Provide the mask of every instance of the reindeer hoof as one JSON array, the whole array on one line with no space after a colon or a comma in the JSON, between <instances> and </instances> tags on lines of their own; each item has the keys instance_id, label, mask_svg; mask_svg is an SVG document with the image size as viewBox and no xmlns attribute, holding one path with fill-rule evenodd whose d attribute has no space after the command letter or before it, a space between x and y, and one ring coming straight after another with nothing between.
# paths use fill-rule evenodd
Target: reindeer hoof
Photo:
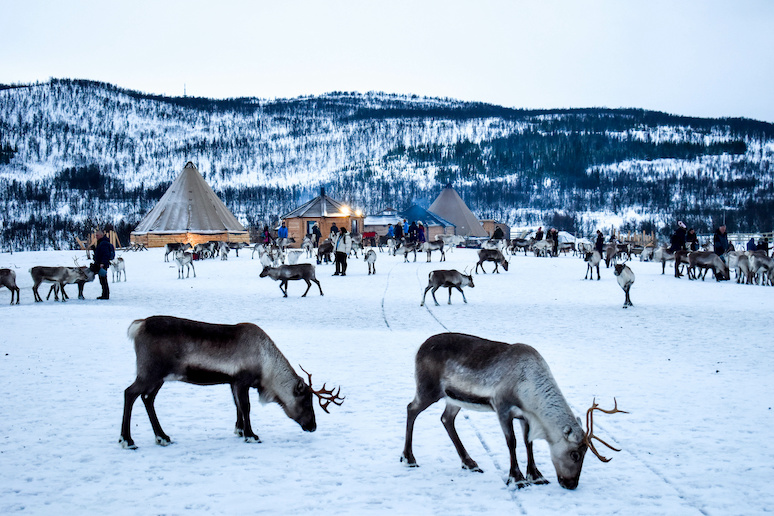
<instances>
[{"instance_id":1,"label":"reindeer hoof","mask_svg":"<svg viewBox=\"0 0 774 516\"><path fill-rule=\"evenodd\" d=\"M173 443L172 442L170 438L166 436L164 437L156 436L155 439L156 444L162 446L168 446Z\"/></svg>"},{"instance_id":2,"label":"reindeer hoof","mask_svg":"<svg viewBox=\"0 0 774 516\"><path fill-rule=\"evenodd\" d=\"M414 458L410 459L405 456L406 455L401 455L400 460L401 463L406 462L408 467L419 467Z\"/></svg>"},{"instance_id":3,"label":"reindeer hoof","mask_svg":"<svg viewBox=\"0 0 774 516\"><path fill-rule=\"evenodd\" d=\"M470 463L463 463L462 465L462 469L468 470L474 472L483 473L483 470L478 466L476 462L471 460Z\"/></svg>"},{"instance_id":4,"label":"reindeer hoof","mask_svg":"<svg viewBox=\"0 0 774 516\"><path fill-rule=\"evenodd\" d=\"M522 489L529 486L530 482L525 479L516 479L513 477L509 477L506 483L506 485L511 485L511 484L515 485L518 489Z\"/></svg>"},{"instance_id":5,"label":"reindeer hoof","mask_svg":"<svg viewBox=\"0 0 774 516\"><path fill-rule=\"evenodd\" d=\"M250 437L245 437L244 442L247 443L261 443L261 441L258 436L248 436Z\"/></svg>"},{"instance_id":6,"label":"reindeer hoof","mask_svg":"<svg viewBox=\"0 0 774 516\"><path fill-rule=\"evenodd\" d=\"M118 441L122 448L127 449L135 450L138 447L133 443L135 442L125 440L124 438L120 438L119 441Z\"/></svg>"}]
</instances>

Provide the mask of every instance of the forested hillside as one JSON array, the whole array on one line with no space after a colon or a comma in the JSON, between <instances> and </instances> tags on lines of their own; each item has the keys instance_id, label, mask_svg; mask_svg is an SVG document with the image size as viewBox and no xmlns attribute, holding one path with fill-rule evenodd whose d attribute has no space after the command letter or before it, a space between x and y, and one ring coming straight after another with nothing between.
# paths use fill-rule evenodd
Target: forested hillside
<instances>
[{"instance_id":1,"label":"forested hillside","mask_svg":"<svg viewBox=\"0 0 774 516\"><path fill-rule=\"evenodd\" d=\"M213 188L246 226L275 222L279 216L317 194L321 185L333 196L371 214L387 206L402 209L415 202L428 206L446 184L451 182L476 215L519 226L531 224L556 225L569 231L590 232L601 224L615 223L622 228L668 231L678 217L704 233L725 217L731 232L774 229L774 125L746 119L697 119L635 109L520 110L446 99L336 92L317 97L273 100L246 98L221 100L147 95L107 84L78 80L53 80L45 84L0 86L0 213L3 248L68 247L95 224L113 223L124 238L156 201L188 161L193 161Z\"/></svg>"}]
</instances>

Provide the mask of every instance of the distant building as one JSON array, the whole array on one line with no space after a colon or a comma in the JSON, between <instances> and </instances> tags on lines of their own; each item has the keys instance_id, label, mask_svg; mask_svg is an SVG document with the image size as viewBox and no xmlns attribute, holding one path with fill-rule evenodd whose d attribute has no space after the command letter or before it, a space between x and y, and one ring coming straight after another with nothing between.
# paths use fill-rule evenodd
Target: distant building
<instances>
[{"instance_id":1,"label":"distant building","mask_svg":"<svg viewBox=\"0 0 774 516\"><path fill-rule=\"evenodd\" d=\"M490 238L494 235L495 229L499 227L503 234L503 238L510 239L510 227L506 224L489 219L485 219L480 221L483 228L490 237Z\"/></svg>"},{"instance_id":2,"label":"distant building","mask_svg":"<svg viewBox=\"0 0 774 516\"><path fill-rule=\"evenodd\" d=\"M449 185L443 189L443 190L429 208L429 211L445 219L451 223L456 227L456 234L468 237L487 237L488 235L477 218L471 211L453 188Z\"/></svg>"},{"instance_id":3,"label":"distant building","mask_svg":"<svg viewBox=\"0 0 774 516\"><path fill-rule=\"evenodd\" d=\"M455 228L454 224L432 212L415 204L406 210L400 213L401 220L405 218L410 224L412 221L421 222L425 228L425 236L427 241L434 241L438 235L445 234L451 235L455 234Z\"/></svg>"},{"instance_id":4,"label":"distant building","mask_svg":"<svg viewBox=\"0 0 774 516\"><path fill-rule=\"evenodd\" d=\"M249 235L247 231L205 181L194 164L189 161L179 175L154 207L141 221L130 236L132 244L143 244L147 247L160 247L172 242L196 244L214 240L249 243Z\"/></svg>"},{"instance_id":5,"label":"distant building","mask_svg":"<svg viewBox=\"0 0 774 516\"><path fill-rule=\"evenodd\" d=\"M402 218L394 208L387 208L377 215L370 215L365 218L364 223L364 233L373 232L378 236L386 235L390 224L394 226L399 223L402 223Z\"/></svg>"},{"instance_id":6,"label":"distant building","mask_svg":"<svg viewBox=\"0 0 774 516\"><path fill-rule=\"evenodd\" d=\"M312 232L313 225L317 224L320 228L322 239L328 238L333 224L339 228L344 227L353 234L363 233L364 217L360 211L354 211L343 203L327 196L324 188L320 187L320 195L281 217L288 229L288 236L292 247L300 247L304 237Z\"/></svg>"}]
</instances>

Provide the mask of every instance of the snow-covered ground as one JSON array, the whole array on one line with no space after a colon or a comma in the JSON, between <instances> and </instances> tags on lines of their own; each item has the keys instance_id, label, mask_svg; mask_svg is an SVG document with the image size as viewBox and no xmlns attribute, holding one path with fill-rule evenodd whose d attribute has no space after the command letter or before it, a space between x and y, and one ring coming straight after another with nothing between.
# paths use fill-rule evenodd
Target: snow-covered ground
<instances>
[{"instance_id":1,"label":"snow-covered ground","mask_svg":"<svg viewBox=\"0 0 774 516\"><path fill-rule=\"evenodd\" d=\"M512 257L508 273L476 275L465 305L457 292L448 306L445 292L437 292L441 306L418 306L429 270L473 267L476 251L455 249L445 264L427 263L421 254L415 264L379 253L376 276L368 276L362 259L351 260L347 277L331 277L332 265L317 266L325 297L313 289L302 299L303 284L291 282L289 298L282 298L277 282L259 278L260 264L245 251L227 261L196 262L196 278L182 280L157 250L124 253L129 281L111 284L111 301L97 301L98 282L86 285L87 300L78 300L72 285L68 303L33 303L28 269L35 265L71 265L79 253L67 251L0 254L0 267L14 267L22 293L22 305L8 307L9 291L0 289L0 513L42 514L367 514L761 514L774 509L774 453L772 288L677 279L654 263L631 262L637 278L632 291L633 308L622 310L624 295L603 263L601 281L583 281L586 264L577 258ZM617 403L631 414L597 415L594 432L623 451L602 451L614 459L605 465L588 453L578 489L570 492L558 486L545 441L535 442L536 463L552 484L517 490L505 486L509 458L495 414L463 411L456 422L462 440L485 473L465 472L439 419L443 406L439 402L417 418L413 448L420 468L407 468L401 461L407 405L414 395L413 356L427 337L445 331L465 332L496 340L529 343L545 357L571 406L581 417L594 398L604 407ZM138 451L124 450L118 444L124 389L135 379L134 352L125 332L132 319L164 314L220 323L254 322L265 329L295 368L298 363L313 374L315 384L340 385L347 400L328 415L317 409L318 431L306 434L274 404L261 406L253 392L252 425L264 442L249 445L233 434L235 411L228 386L203 387L167 382L155 402L161 423L175 444L157 447L143 405L136 402L131 427ZM518 450L522 470L527 462L521 441Z\"/></svg>"}]
</instances>

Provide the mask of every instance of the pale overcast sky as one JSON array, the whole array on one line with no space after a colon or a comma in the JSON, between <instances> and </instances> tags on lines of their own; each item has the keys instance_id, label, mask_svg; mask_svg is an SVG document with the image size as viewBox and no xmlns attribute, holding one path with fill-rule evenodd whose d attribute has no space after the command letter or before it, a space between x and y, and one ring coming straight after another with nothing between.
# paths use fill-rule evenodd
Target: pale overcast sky
<instances>
[{"instance_id":1,"label":"pale overcast sky","mask_svg":"<svg viewBox=\"0 0 774 516\"><path fill-rule=\"evenodd\" d=\"M51 77L92 79L155 94L204 96L218 98L249 96L264 98L291 97L337 91L376 91L446 97L522 108L601 107L637 107L693 116L744 117L774 122L774 0L697 1L659 0L486 1L354 1L157 1L7 1L0 3L0 84L46 81Z\"/></svg>"}]
</instances>

